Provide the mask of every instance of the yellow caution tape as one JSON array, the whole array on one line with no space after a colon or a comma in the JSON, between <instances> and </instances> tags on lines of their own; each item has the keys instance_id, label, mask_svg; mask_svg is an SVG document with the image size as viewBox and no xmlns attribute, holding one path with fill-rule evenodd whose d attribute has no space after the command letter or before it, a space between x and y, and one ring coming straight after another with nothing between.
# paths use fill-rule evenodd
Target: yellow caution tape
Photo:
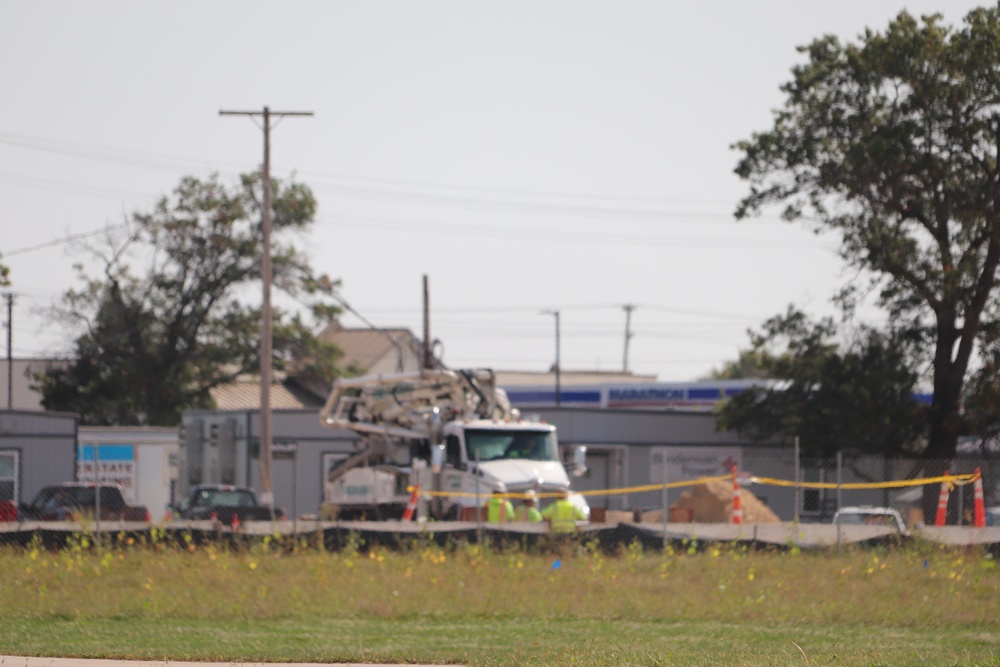
<instances>
[{"instance_id":1,"label":"yellow caution tape","mask_svg":"<svg viewBox=\"0 0 1000 667\"><path fill-rule=\"evenodd\" d=\"M946 475L929 478L880 482L852 482L848 483L800 482L772 478L751 476L746 483L785 487L796 487L810 489L836 489L851 490L901 488L931 484L948 483L950 487L972 483L979 477L977 473L959 475ZM713 481L726 481L734 479L732 474L711 477L705 477L691 480L611 489L578 491L573 492L583 496L603 496L656 491L693 486ZM484 489L481 493L454 491L433 491L421 489L420 494L427 497L485 497L494 495L489 489ZM503 498L520 499L527 497L525 493L500 494ZM561 492L536 493L538 498L560 497ZM408 486L406 491L412 493L416 488L412 486Z\"/></svg>"},{"instance_id":2,"label":"yellow caution tape","mask_svg":"<svg viewBox=\"0 0 1000 667\"><path fill-rule=\"evenodd\" d=\"M831 483L817 482L798 482L769 478L751 477L752 482L761 484L784 487L796 487L812 489L843 489L847 490L868 489L900 488L947 482L950 485L965 485L975 480L975 474L965 474L963 475L949 475L930 478L876 482Z\"/></svg>"}]
</instances>

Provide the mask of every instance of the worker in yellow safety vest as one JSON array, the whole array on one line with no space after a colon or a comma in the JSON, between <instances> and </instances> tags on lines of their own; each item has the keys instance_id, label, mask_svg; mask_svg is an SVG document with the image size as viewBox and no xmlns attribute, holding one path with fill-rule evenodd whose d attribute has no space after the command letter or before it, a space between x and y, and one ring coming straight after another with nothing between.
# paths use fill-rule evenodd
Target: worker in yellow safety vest
<instances>
[{"instance_id":1,"label":"worker in yellow safety vest","mask_svg":"<svg viewBox=\"0 0 1000 667\"><path fill-rule=\"evenodd\" d=\"M493 492L493 496L486 502L487 514L487 521L490 523L500 523L514 520L514 509L512 503L504 496L506 489L501 483Z\"/></svg>"},{"instance_id":2,"label":"worker in yellow safety vest","mask_svg":"<svg viewBox=\"0 0 1000 667\"><path fill-rule=\"evenodd\" d=\"M542 515L536 507L536 493L532 490L528 490L524 495L523 504L516 509L514 520L521 522L540 523L543 519Z\"/></svg>"},{"instance_id":3,"label":"worker in yellow safety vest","mask_svg":"<svg viewBox=\"0 0 1000 667\"><path fill-rule=\"evenodd\" d=\"M560 534L572 533L577 530L576 522L586 520L586 516L582 509L570 501L568 488L561 491L561 497L544 509L541 513L544 519L548 521L551 533Z\"/></svg>"}]
</instances>

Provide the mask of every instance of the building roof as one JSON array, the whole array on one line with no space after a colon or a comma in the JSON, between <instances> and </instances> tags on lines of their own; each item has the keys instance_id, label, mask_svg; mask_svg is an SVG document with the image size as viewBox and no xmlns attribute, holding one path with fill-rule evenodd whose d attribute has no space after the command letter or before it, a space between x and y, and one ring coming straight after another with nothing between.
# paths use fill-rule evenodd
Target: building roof
<instances>
[{"instance_id":1,"label":"building roof","mask_svg":"<svg viewBox=\"0 0 1000 667\"><path fill-rule=\"evenodd\" d=\"M218 410L255 410L261 407L261 384L259 378L250 376L242 376L230 383L213 388L210 392ZM325 399L301 387L289 378L271 383L270 402L272 409L296 409L321 407Z\"/></svg>"},{"instance_id":2,"label":"building roof","mask_svg":"<svg viewBox=\"0 0 1000 667\"><path fill-rule=\"evenodd\" d=\"M560 385L564 387L599 385L611 383L621 384L634 383L654 383L658 381L656 375L639 375L625 371L578 371L562 369L560 373ZM502 387L513 386L555 386L555 371L534 372L528 371L496 371L497 385Z\"/></svg>"},{"instance_id":3,"label":"building roof","mask_svg":"<svg viewBox=\"0 0 1000 667\"><path fill-rule=\"evenodd\" d=\"M333 343L339 347L344 354L339 363L341 367L356 366L366 373L389 372L405 372L419 369L419 360L420 340L407 328L375 329L367 327L363 328L348 328L335 321L326 326L318 335L320 339Z\"/></svg>"},{"instance_id":4,"label":"building roof","mask_svg":"<svg viewBox=\"0 0 1000 667\"><path fill-rule=\"evenodd\" d=\"M46 358L22 358L13 360L8 367L8 359L0 359L0 377L4 378L0 384L0 409L5 409L9 406L14 410L44 411L41 393L34 388L35 382L34 375L43 374L53 368L67 368L72 362L66 359ZM8 397L8 378L12 389L11 395Z\"/></svg>"}]
</instances>

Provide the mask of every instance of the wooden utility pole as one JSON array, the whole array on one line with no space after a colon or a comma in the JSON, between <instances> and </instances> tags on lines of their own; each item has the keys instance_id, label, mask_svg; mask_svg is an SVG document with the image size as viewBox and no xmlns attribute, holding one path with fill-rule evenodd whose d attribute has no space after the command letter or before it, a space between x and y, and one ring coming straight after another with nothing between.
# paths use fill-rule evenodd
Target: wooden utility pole
<instances>
[{"instance_id":1,"label":"wooden utility pole","mask_svg":"<svg viewBox=\"0 0 1000 667\"><path fill-rule=\"evenodd\" d=\"M632 311L636 308L631 304L627 304L623 306L626 314L623 365L623 372L628 372L629 366L629 350L630 340L633 334L630 327Z\"/></svg>"},{"instance_id":2,"label":"wooden utility pole","mask_svg":"<svg viewBox=\"0 0 1000 667\"><path fill-rule=\"evenodd\" d=\"M12 317L13 297L12 293L6 293L7 311L7 406L7 411L13 411L13 366L12 343Z\"/></svg>"},{"instance_id":3,"label":"wooden utility pole","mask_svg":"<svg viewBox=\"0 0 1000 667\"><path fill-rule=\"evenodd\" d=\"M272 117L301 116L314 116L313 112L291 111L270 111L266 105L262 111L220 111L219 115L233 115L254 117L261 116L264 141L264 153L262 171L263 190L262 219L262 276L263 290L260 364L261 386L259 467L261 480L260 498L262 503L272 508L274 502L272 484L272 433L270 393L272 378L272 319L271 296L272 274L270 233L271 227L270 130Z\"/></svg>"},{"instance_id":4,"label":"wooden utility pole","mask_svg":"<svg viewBox=\"0 0 1000 667\"><path fill-rule=\"evenodd\" d=\"M561 405L561 371L560 348L560 310L546 310L541 314L553 315L555 320L555 362L554 366L555 384L555 406Z\"/></svg>"},{"instance_id":5,"label":"wooden utility pole","mask_svg":"<svg viewBox=\"0 0 1000 667\"><path fill-rule=\"evenodd\" d=\"M430 330L429 284L427 275L423 275L423 353L422 368L426 370L431 370L434 366L431 353Z\"/></svg>"}]
</instances>

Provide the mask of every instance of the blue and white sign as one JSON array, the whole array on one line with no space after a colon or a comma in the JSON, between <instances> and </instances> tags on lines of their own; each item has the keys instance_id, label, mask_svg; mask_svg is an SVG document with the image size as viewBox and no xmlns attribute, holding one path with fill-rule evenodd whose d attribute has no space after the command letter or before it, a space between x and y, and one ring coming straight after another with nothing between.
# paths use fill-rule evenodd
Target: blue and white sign
<instances>
[{"instance_id":1,"label":"blue and white sign","mask_svg":"<svg viewBox=\"0 0 1000 667\"><path fill-rule=\"evenodd\" d=\"M96 446L92 445L79 445L77 449L77 481L95 482L95 453L97 482L119 485L127 503L136 503L136 470L135 449L134 445L101 444Z\"/></svg>"},{"instance_id":2,"label":"blue and white sign","mask_svg":"<svg viewBox=\"0 0 1000 667\"><path fill-rule=\"evenodd\" d=\"M585 387L565 386L560 388L560 405L579 407L620 408L681 408L710 409L719 402L752 386L773 384L773 382L761 380L721 380L698 382L605 384ZM540 407L550 407L556 405L554 387L544 387L534 385L504 387L511 404L517 408Z\"/></svg>"}]
</instances>

